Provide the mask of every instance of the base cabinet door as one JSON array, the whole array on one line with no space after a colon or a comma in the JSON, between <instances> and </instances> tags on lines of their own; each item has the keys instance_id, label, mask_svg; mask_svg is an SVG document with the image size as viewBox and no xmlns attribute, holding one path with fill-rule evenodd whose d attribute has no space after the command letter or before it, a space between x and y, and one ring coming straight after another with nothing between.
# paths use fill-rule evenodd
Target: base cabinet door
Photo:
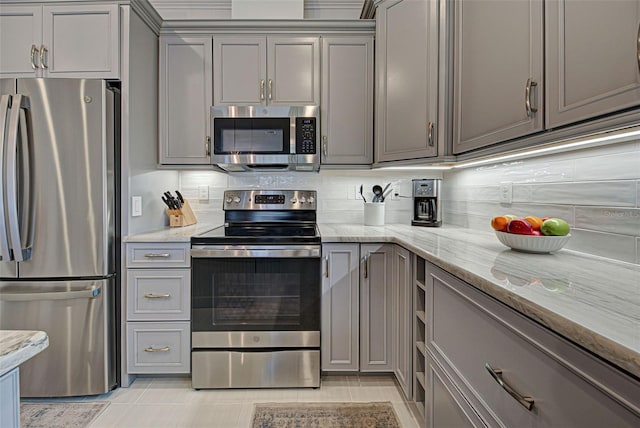
<instances>
[{"instance_id":1,"label":"base cabinet door","mask_svg":"<svg viewBox=\"0 0 640 428\"><path fill-rule=\"evenodd\" d=\"M413 323L413 298L411 252L399 246L395 246L394 251L392 293L393 291L393 326L392 330L393 352L393 370L399 384L407 399L412 398L412 377Z\"/></svg>"},{"instance_id":2,"label":"base cabinet door","mask_svg":"<svg viewBox=\"0 0 640 428\"><path fill-rule=\"evenodd\" d=\"M392 362L393 358L392 349L392 317L393 263L394 245L388 244L362 244L360 249L362 257L362 266L360 280L360 372L392 372Z\"/></svg>"},{"instance_id":3,"label":"base cabinet door","mask_svg":"<svg viewBox=\"0 0 640 428\"><path fill-rule=\"evenodd\" d=\"M323 244L322 248L324 267L322 286L321 309L321 370L326 371L344 371L357 372L359 367L359 277L360 253L359 244Z\"/></svg>"},{"instance_id":4,"label":"base cabinet door","mask_svg":"<svg viewBox=\"0 0 640 428\"><path fill-rule=\"evenodd\" d=\"M0 376L0 397L2 398L0 401L0 427L7 428L20 428L20 404L19 381L19 368L15 368L10 371Z\"/></svg>"}]
</instances>

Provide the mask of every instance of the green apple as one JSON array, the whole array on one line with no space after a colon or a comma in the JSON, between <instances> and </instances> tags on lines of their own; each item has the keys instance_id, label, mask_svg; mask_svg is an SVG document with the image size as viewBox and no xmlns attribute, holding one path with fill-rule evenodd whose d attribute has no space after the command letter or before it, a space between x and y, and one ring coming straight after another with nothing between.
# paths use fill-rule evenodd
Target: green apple
<instances>
[{"instance_id":1,"label":"green apple","mask_svg":"<svg viewBox=\"0 0 640 428\"><path fill-rule=\"evenodd\" d=\"M568 223L562 219L558 218L550 218L545 220L540 227L540 230L543 235L550 236L564 236L568 234L570 230L570 227Z\"/></svg>"}]
</instances>

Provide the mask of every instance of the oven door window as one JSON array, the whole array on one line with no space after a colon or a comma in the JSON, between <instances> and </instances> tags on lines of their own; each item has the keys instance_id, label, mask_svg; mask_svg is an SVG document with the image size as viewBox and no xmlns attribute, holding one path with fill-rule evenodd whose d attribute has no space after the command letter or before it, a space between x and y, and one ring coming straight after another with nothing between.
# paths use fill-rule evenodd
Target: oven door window
<instances>
[{"instance_id":1,"label":"oven door window","mask_svg":"<svg viewBox=\"0 0 640 428\"><path fill-rule=\"evenodd\" d=\"M320 300L320 263L318 258L246 259L193 259L192 298L192 331L232 331L283 330L314 331L319 330Z\"/></svg>"},{"instance_id":2,"label":"oven door window","mask_svg":"<svg viewBox=\"0 0 640 428\"><path fill-rule=\"evenodd\" d=\"M214 154L290 154L290 118L214 118Z\"/></svg>"}]
</instances>

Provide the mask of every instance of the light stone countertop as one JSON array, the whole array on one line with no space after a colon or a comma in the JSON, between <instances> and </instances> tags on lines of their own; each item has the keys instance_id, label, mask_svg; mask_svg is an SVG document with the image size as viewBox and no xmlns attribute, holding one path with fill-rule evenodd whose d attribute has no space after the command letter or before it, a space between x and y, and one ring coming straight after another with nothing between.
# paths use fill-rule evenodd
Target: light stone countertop
<instances>
[{"instance_id":1,"label":"light stone countertop","mask_svg":"<svg viewBox=\"0 0 640 428\"><path fill-rule=\"evenodd\" d=\"M40 331L12 330L0 330L0 376L8 372L39 353L49 346L49 339L47 333Z\"/></svg>"},{"instance_id":2,"label":"light stone countertop","mask_svg":"<svg viewBox=\"0 0 640 428\"><path fill-rule=\"evenodd\" d=\"M431 228L397 224L381 226L366 226L359 224L318 224L323 243L340 242L370 243L387 242L399 244L499 300L516 310L617 366L640 378L640 266L588 255L564 249L552 254L532 254L513 251L502 245L493 233L450 226ZM206 232L220 224L198 225L167 229L127 237L126 242L189 242L191 236Z\"/></svg>"}]
</instances>

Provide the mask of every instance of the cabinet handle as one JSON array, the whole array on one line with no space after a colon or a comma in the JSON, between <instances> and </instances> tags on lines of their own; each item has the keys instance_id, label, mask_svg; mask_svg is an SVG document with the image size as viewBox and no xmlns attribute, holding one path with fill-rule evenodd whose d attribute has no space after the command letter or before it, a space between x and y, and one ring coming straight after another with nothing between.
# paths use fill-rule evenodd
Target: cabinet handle
<instances>
[{"instance_id":1,"label":"cabinet handle","mask_svg":"<svg viewBox=\"0 0 640 428\"><path fill-rule=\"evenodd\" d=\"M268 99L271 100L272 100L273 88L273 83L272 79L268 79Z\"/></svg>"},{"instance_id":2,"label":"cabinet handle","mask_svg":"<svg viewBox=\"0 0 640 428\"><path fill-rule=\"evenodd\" d=\"M169 258L171 254L167 253L148 253L143 256L146 258Z\"/></svg>"},{"instance_id":3,"label":"cabinet handle","mask_svg":"<svg viewBox=\"0 0 640 428\"><path fill-rule=\"evenodd\" d=\"M44 69L48 69L48 51L44 45L41 45L40 52L39 57L40 55L40 68ZM45 60L46 57L46 62Z\"/></svg>"},{"instance_id":4,"label":"cabinet handle","mask_svg":"<svg viewBox=\"0 0 640 428\"><path fill-rule=\"evenodd\" d=\"M508 393L515 399L524 407L529 411L531 411L534 405L534 399L528 396L523 396L516 391L502 379L502 370L493 368L487 363L485 363L485 368L496 382Z\"/></svg>"},{"instance_id":5,"label":"cabinet handle","mask_svg":"<svg viewBox=\"0 0 640 428\"><path fill-rule=\"evenodd\" d=\"M40 67L39 66L36 62L39 56L40 51L39 50L36 46L35 44L32 44L30 53L31 63L32 69L36 70Z\"/></svg>"},{"instance_id":6,"label":"cabinet handle","mask_svg":"<svg viewBox=\"0 0 640 428\"><path fill-rule=\"evenodd\" d=\"M205 139L205 154L207 157L211 155L211 140L210 136L206 136Z\"/></svg>"},{"instance_id":7,"label":"cabinet handle","mask_svg":"<svg viewBox=\"0 0 640 428\"><path fill-rule=\"evenodd\" d=\"M263 100L265 99L265 81L266 80L262 79L260 81L260 99Z\"/></svg>"},{"instance_id":8,"label":"cabinet handle","mask_svg":"<svg viewBox=\"0 0 640 428\"><path fill-rule=\"evenodd\" d=\"M328 144L327 146L328 140L326 135L322 137L323 145L323 154L325 158L328 156Z\"/></svg>"},{"instance_id":9,"label":"cabinet handle","mask_svg":"<svg viewBox=\"0 0 640 428\"><path fill-rule=\"evenodd\" d=\"M430 121L428 123L428 146L433 147L434 145L434 140L433 136L434 128L434 123Z\"/></svg>"},{"instance_id":10,"label":"cabinet handle","mask_svg":"<svg viewBox=\"0 0 640 428\"><path fill-rule=\"evenodd\" d=\"M167 346L166 346L162 348L157 348L149 347L144 349L144 352L156 353L161 352L169 352L170 350L171 349Z\"/></svg>"},{"instance_id":11,"label":"cabinet handle","mask_svg":"<svg viewBox=\"0 0 640 428\"><path fill-rule=\"evenodd\" d=\"M148 293L150 294L145 294L144 297L150 299L160 299L169 298L172 296L168 293L162 294L158 294Z\"/></svg>"},{"instance_id":12,"label":"cabinet handle","mask_svg":"<svg viewBox=\"0 0 640 428\"><path fill-rule=\"evenodd\" d=\"M325 278L329 278L329 256L325 257Z\"/></svg>"},{"instance_id":13,"label":"cabinet handle","mask_svg":"<svg viewBox=\"0 0 640 428\"><path fill-rule=\"evenodd\" d=\"M531 88L537 86L537 82L533 81L530 77L527 81L525 89L525 106L526 112L528 117L531 117L533 113L537 112L539 110L536 108L531 106Z\"/></svg>"},{"instance_id":14,"label":"cabinet handle","mask_svg":"<svg viewBox=\"0 0 640 428\"><path fill-rule=\"evenodd\" d=\"M365 255L364 266L364 277L365 279L368 278L369 268L369 262L370 258L368 254L366 257Z\"/></svg>"},{"instance_id":15,"label":"cabinet handle","mask_svg":"<svg viewBox=\"0 0 640 428\"><path fill-rule=\"evenodd\" d=\"M640 72L640 22L638 26L637 39L637 58L638 68Z\"/></svg>"}]
</instances>

